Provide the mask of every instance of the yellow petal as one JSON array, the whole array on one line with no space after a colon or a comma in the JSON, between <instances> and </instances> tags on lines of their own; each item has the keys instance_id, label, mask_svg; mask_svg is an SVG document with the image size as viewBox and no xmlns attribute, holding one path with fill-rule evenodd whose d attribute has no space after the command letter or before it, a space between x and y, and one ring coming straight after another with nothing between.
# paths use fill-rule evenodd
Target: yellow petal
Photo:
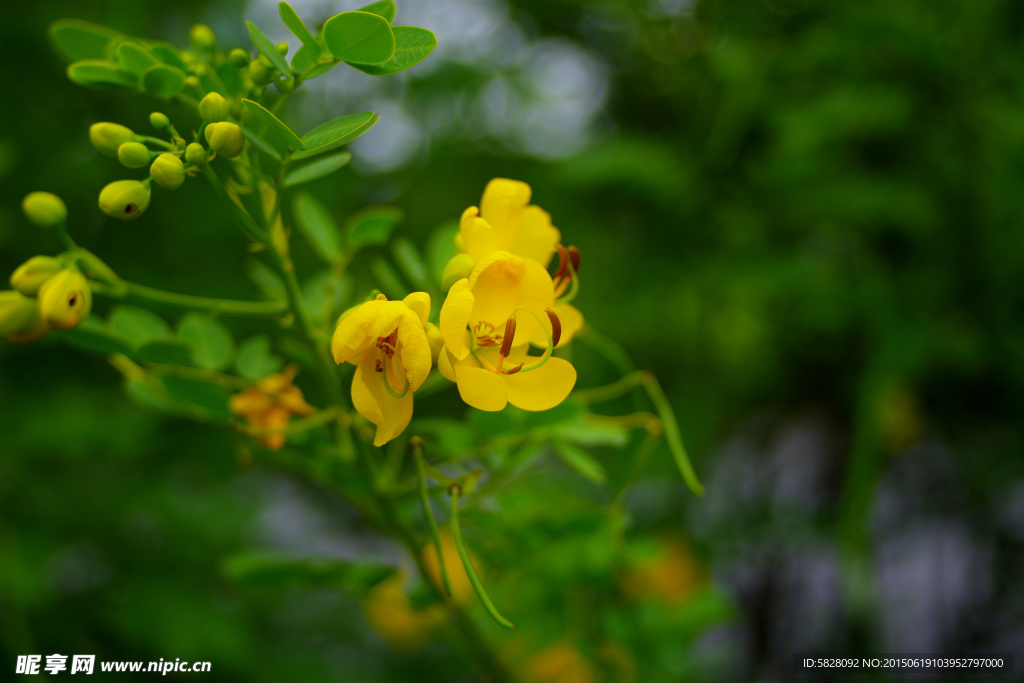
<instances>
[{"instance_id":1,"label":"yellow petal","mask_svg":"<svg viewBox=\"0 0 1024 683\"><path fill-rule=\"evenodd\" d=\"M286 408L278 406L272 408L265 413L260 423L259 428L264 429L283 429L287 427L290 420L290 413ZM284 446L286 439L286 435L282 433L276 434L267 434L262 437L263 442L272 450L278 450Z\"/></svg>"},{"instance_id":2,"label":"yellow petal","mask_svg":"<svg viewBox=\"0 0 1024 683\"><path fill-rule=\"evenodd\" d=\"M466 330L474 304L474 296L469 287L469 279L463 279L455 283L449 291L440 313L440 329L447 348L458 360L465 358L469 352L467 341Z\"/></svg>"},{"instance_id":3,"label":"yellow petal","mask_svg":"<svg viewBox=\"0 0 1024 683\"><path fill-rule=\"evenodd\" d=\"M573 338L582 328L584 324L584 319L582 313L574 306L570 304L556 304L552 310L559 318L561 325L561 337L557 349L571 342Z\"/></svg>"},{"instance_id":4,"label":"yellow petal","mask_svg":"<svg viewBox=\"0 0 1024 683\"><path fill-rule=\"evenodd\" d=\"M552 225L550 215L538 206L530 205L523 212L520 228L512 245L510 251L519 256L536 261L544 268L548 267L557 246L561 240L560 231Z\"/></svg>"},{"instance_id":5,"label":"yellow petal","mask_svg":"<svg viewBox=\"0 0 1024 683\"><path fill-rule=\"evenodd\" d=\"M508 401L518 408L530 411L540 411L552 408L564 401L575 385L577 374L572 364L562 358L552 357L543 366L528 372L521 372L511 375L504 375ZM509 361L514 360L510 356Z\"/></svg>"},{"instance_id":6,"label":"yellow petal","mask_svg":"<svg viewBox=\"0 0 1024 683\"><path fill-rule=\"evenodd\" d=\"M406 316L412 314L409 308L402 301L383 301L380 311L370 326L368 331L371 340L388 336L398 328L402 319Z\"/></svg>"},{"instance_id":7,"label":"yellow petal","mask_svg":"<svg viewBox=\"0 0 1024 683\"><path fill-rule=\"evenodd\" d=\"M484 258L500 248L497 234L489 222L479 217L477 207L470 207L463 213L460 223L459 242L458 246L465 252L477 260Z\"/></svg>"},{"instance_id":8,"label":"yellow petal","mask_svg":"<svg viewBox=\"0 0 1024 683\"><path fill-rule=\"evenodd\" d=\"M352 391L353 404L357 411L369 421L377 426L374 445L379 447L396 437L407 427L413 412L413 395L410 390L402 399L393 397L382 385L383 373L378 373L375 368L378 355L372 347L361 355L353 378ZM404 383L405 377L401 362L393 365L398 383Z\"/></svg>"},{"instance_id":9,"label":"yellow petal","mask_svg":"<svg viewBox=\"0 0 1024 683\"><path fill-rule=\"evenodd\" d=\"M518 231L522 212L530 201L531 191L529 184L518 181L501 178L495 178L485 187L480 210L481 217L491 225L498 236L499 246L504 249L511 247Z\"/></svg>"},{"instance_id":10,"label":"yellow petal","mask_svg":"<svg viewBox=\"0 0 1024 683\"><path fill-rule=\"evenodd\" d=\"M541 323L533 316L523 312L517 313L517 326L514 344L525 344L534 339L540 339L542 344L546 347L546 334L541 325L550 331L550 324L545 311L553 306L553 285L550 275L538 262L531 260L524 260L524 273L521 288L519 305L533 311L540 319Z\"/></svg>"},{"instance_id":11,"label":"yellow petal","mask_svg":"<svg viewBox=\"0 0 1024 683\"><path fill-rule=\"evenodd\" d=\"M339 322L332 339L332 353L336 363L351 362L353 358L362 352L371 342L369 328L385 303L384 301L375 300L364 303L353 310Z\"/></svg>"},{"instance_id":12,"label":"yellow petal","mask_svg":"<svg viewBox=\"0 0 1024 683\"><path fill-rule=\"evenodd\" d=\"M447 346L444 346L438 356L438 361L437 366L441 374L447 379L452 382L457 382L454 368L455 358L448 350Z\"/></svg>"},{"instance_id":13,"label":"yellow petal","mask_svg":"<svg viewBox=\"0 0 1024 683\"><path fill-rule=\"evenodd\" d=\"M414 292L405 297L401 302L415 312L419 318L421 325L425 325L429 317L431 306L430 294L423 292Z\"/></svg>"},{"instance_id":14,"label":"yellow petal","mask_svg":"<svg viewBox=\"0 0 1024 683\"><path fill-rule=\"evenodd\" d=\"M455 363L455 371L458 388L463 401L469 405L480 410L493 412L501 410L508 404L506 386L502 376L491 370L487 370L480 367L474 358L470 357Z\"/></svg>"},{"instance_id":15,"label":"yellow petal","mask_svg":"<svg viewBox=\"0 0 1024 683\"><path fill-rule=\"evenodd\" d=\"M479 321L486 321L500 330L516 307L520 304L522 296L522 283L527 271L528 262L507 252L498 252L479 262L468 280L475 299L473 309L469 318L469 325L474 325Z\"/></svg>"},{"instance_id":16,"label":"yellow petal","mask_svg":"<svg viewBox=\"0 0 1024 683\"><path fill-rule=\"evenodd\" d=\"M398 329L399 355L412 392L418 390L429 374L432 364L432 358L428 339L419 318L410 314L401 319Z\"/></svg>"},{"instance_id":17,"label":"yellow petal","mask_svg":"<svg viewBox=\"0 0 1024 683\"><path fill-rule=\"evenodd\" d=\"M229 409L234 414L245 416L250 420L252 415L261 414L270 408L273 404L270 398L265 394L255 389L247 389L247 390L231 396L229 400Z\"/></svg>"}]
</instances>

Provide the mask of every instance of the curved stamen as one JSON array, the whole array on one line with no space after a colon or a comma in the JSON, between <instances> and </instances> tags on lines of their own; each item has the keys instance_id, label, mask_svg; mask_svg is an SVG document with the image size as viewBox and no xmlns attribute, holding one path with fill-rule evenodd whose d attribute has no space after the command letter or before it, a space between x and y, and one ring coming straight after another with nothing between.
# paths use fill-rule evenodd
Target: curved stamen
<instances>
[{"instance_id":1,"label":"curved stamen","mask_svg":"<svg viewBox=\"0 0 1024 683\"><path fill-rule=\"evenodd\" d=\"M547 338L547 347L543 355L534 362L527 365L520 363L517 367L503 374L513 374L517 372L525 372L537 369L545 364L552 355L554 344L551 331L544 324L540 316L530 309L525 307L517 307L512 314L520 310L526 311L535 318L545 333Z\"/></svg>"},{"instance_id":2,"label":"curved stamen","mask_svg":"<svg viewBox=\"0 0 1024 683\"><path fill-rule=\"evenodd\" d=\"M553 345L557 346L560 340L562 330L560 320L556 313L549 309L545 309L552 326L552 335Z\"/></svg>"},{"instance_id":3,"label":"curved stamen","mask_svg":"<svg viewBox=\"0 0 1024 683\"><path fill-rule=\"evenodd\" d=\"M570 260L568 267L569 271L568 282L569 293L562 297L562 294L565 290L565 286L560 286L556 292L556 298L559 303L569 303L577 296L579 289L579 280L575 268ZM567 283L563 282L559 285L564 285Z\"/></svg>"},{"instance_id":4,"label":"curved stamen","mask_svg":"<svg viewBox=\"0 0 1024 683\"><path fill-rule=\"evenodd\" d=\"M382 379L382 383L389 393L397 399L404 398L410 390L410 386L407 378L405 378L403 389L396 389L398 382L394 375L392 356L385 352L383 359L386 371L381 373ZM388 346L393 352L395 348L385 342L382 346Z\"/></svg>"}]
</instances>

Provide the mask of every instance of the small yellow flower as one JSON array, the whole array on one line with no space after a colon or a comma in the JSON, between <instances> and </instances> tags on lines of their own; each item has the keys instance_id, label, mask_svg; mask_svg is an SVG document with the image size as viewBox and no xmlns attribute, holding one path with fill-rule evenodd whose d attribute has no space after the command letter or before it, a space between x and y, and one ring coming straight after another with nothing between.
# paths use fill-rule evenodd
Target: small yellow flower
<instances>
[{"instance_id":1,"label":"small yellow flower","mask_svg":"<svg viewBox=\"0 0 1024 683\"><path fill-rule=\"evenodd\" d=\"M461 605L469 603L475 599L476 593L466 572L450 529L446 527L440 530L441 547L446 571L452 591L450 598L453 603ZM446 593L438 559L438 554L433 542L429 542L422 550L421 555L427 576L441 594ZM476 556L470 551L470 558L478 574L482 575L481 564Z\"/></svg>"},{"instance_id":2,"label":"small yellow flower","mask_svg":"<svg viewBox=\"0 0 1024 683\"><path fill-rule=\"evenodd\" d=\"M39 312L51 329L61 330L77 327L91 312L92 294L86 278L76 270L65 269L50 277L40 288L38 294Z\"/></svg>"},{"instance_id":3,"label":"small yellow flower","mask_svg":"<svg viewBox=\"0 0 1024 683\"><path fill-rule=\"evenodd\" d=\"M397 436L408 426L413 410L413 393L425 382L431 367L431 347L424 329L430 309L429 294L417 291L401 301L387 301L383 296L358 306L339 322L332 340L332 352L336 363L350 362L356 366L352 387L353 405L359 413L377 427L374 445L380 447Z\"/></svg>"},{"instance_id":4,"label":"small yellow flower","mask_svg":"<svg viewBox=\"0 0 1024 683\"><path fill-rule=\"evenodd\" d=\"M472 206L465 210L460 220L460 230L457 240L461 249L479 262L495 251L506 251L518 256L534 260L546 268L550 262L561 237L559 231L552 224L550 215L538 206L530 205L531 189L527 183L496 177L485 188L480 207Z\"/></svg>"},{"instance_id":5,"label":"small yellow flower","mask_svg":"<svg viewBox=\"0 0 1024 683\"><path fill-rule=\"evenodd\" d=\"M620 586L629 597L640 600L648 600L671 607L679 606L687 601L703 588L706 581L704 571L682 540L672 535L658 539L655 553L650 556L632 561L620 578Z\"/></svg>"},{"instance_id":6,"label":"small yellow flower","mask_svg":"<svg viewBox=\"0 0 1024 683\"><path fill-rule=\"evenodd\" d=\"M569 640L561 640L535 654L524 663L524 680L530 683L593 683L600 679L597 667L588 659Z\"/></svg>"},{"instance_id":7,"label":"small yellow flower","mask_svg":"<svg viewBox=\"0 0 1024 683\"><path fill-rule=\"evenodd\" d=\"M364 615L371 627L393 646L403 649L414 649L423 645L428 641L432 630L444 621L445 615L444 605L434 604L422 610L415 609L404 590L405 576L399 572L370 590L363 604Z\"/></svg>"},{"instance_id":8,"label":"small yellow flower","mask_svg":"<svg viewBox=\"0 0 1024 683\"><path fill-rule=\"evenodd\" d=\"M229 402L229 407L232 413L242 416L252 428L262 430L282 430L287 427L293 415L306 416L311 415L315 410L305 401L302 391L292 383L298 371L298 367L293 365L286 368L282 372L268 376L258 381L255 386L232 396ZM269 449L276 450L282 448L286 440L285 433L262 434L259 438Z\"/></svg>"},{"instance_id":9,"label":"small yellow flower","mask_svg":"<svg viewBox=\"0 0 1024 683\"><path fill-rule=\"evenodd\" d=\"M463 400L471 406L487 411L500 411L509 403L524 410L546 410L559 404L568 396L576 382L576 371L568 361L550 356L550 347L541 358L528 356L529 343L543 338L546 347L550 335L552 345L557 345L561 324L553 309L554 289L550 275L537 261L499 250L478 263L469 278L458 281L452 287L441 310L439 326L446 345L438 359L438 368L445 377L456 382ZM550 330L542 321L546 314Z\"/></svg>"}]
</instances>

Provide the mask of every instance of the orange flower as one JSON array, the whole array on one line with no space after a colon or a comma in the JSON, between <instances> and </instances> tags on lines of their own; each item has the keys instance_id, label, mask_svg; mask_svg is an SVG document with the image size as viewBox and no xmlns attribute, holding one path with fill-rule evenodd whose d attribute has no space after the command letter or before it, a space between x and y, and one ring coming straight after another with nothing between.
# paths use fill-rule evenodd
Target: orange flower
<instances>
[{"instance_id":1,"label":"orange flower","mask_svg":"<svg viewBox=\"0 0 1024 683\"><path fill-rule=\"evenodd\" d=\"M316 411L305 400L301 390L292 383L298 371L298 367L292 364L280 373L268 376L258 381L256 385L231 397L229 406L232 413L242 416L252 428L259 430L285 430L293 415L307 416ZM262 434L257 437L270 449L277 450L283 447L286 437L283 431L275 433Z\"/></svg>"}]
</instances>

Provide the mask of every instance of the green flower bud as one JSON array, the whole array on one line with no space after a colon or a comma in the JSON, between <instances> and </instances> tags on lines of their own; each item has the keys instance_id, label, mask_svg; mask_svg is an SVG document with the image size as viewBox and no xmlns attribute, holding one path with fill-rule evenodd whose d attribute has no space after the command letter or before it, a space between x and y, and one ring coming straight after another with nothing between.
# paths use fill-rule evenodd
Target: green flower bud
<instances>
[{"instance_id":1,"label":"green flower bud","mask_svg":"<svg viewBox=\"0 0 1024 683\"><path fill-rule=\"evenodd\" d=\"M447 292L455 282L464 278L468 278L476 264L476 260L468 254L456 254L446 265L442 275L442 291Z\"/></svg>"},{"instance_id":2,"label":"green flower bud","mask_svg":"<svg viewBox=\"0 0 1024 683\"><path fill-rule=\"evenodd\" d=\"M185 150L185 158L188 163L195 166L200 167L206 164L208 159L207 153L204 147L199 143L189 143Z\"/></svg>"},{"instance_id":3,"label":"green flower bud","mask_svg":"<svg viewBox=\"0 0 1024 683\"><path fill-rule=\"evenodd\" d=\"M60 262L55 258L47 256L35 256L20 266L12 275L10 279L11 286L23 295L29 297L35 297L44 283L63 268Z\"/></svg>"},{"instance_id":4,"label":"green flower bud","mask_svg":"<svg viewBox=\"0 0 1024 683\"><path fill-rule=\"evenodd\" d=\"M136 218L144 212L150 203L151 193L148 184L135 180L122 180L109 183L101 192L99 198L99 207L108 215L123 220L128 220Z\"/></svg>"},{"instance_id":5,"label":"green flower bud","mask_svg":"<svg viewBox=\"0 0 1024 683\"><path fill-rule=\"evenodd\" d=\"M61 330L75 327L88 316L91 309L92 295L86 279L82 274L75 270L66 269L53 276L44 284L39 293L39 312L51 328Z\"/></svg>"},{"instance_id":6,"label":"green flower bud","mask_svg":"<svg viewBox=\"0 0 1024 683\"><path fill-rule=\"evenodd\" d=\"M132 141L134 137L133 131L126 127L119 124L107 122L94 123L90 128L90 139L94 147L105 156L116 157L120 146L124 143Z\"/></svg>"},{"instance_id":7,"label":"green flower bud","mask_svg":"<svg viewBox=\"0 0 1024 683\"><path fill-rule=\"evenodd\" d=\"M229 107L226 99L218 93L214 92L209 92L202 100L199 105L199 113L203 120L209 123L213 123L223 121L227 116Z\"/></svg>"},{"instance_id":8,"label":"green flower bud","mask_svg":"<svg viewBox=\"0 0 1024 683\"><path fill-rule=\"evenodd\" d=\"M287 79L283 78L275 81L275 85L278 91L282 94L286 94L292 92L294 89L294 81Z\"/></svg>"},{"instance_id":9,"label":"green flower bud","mask_svg":"<svg viewBox=\"0 0 1024 683\"><path fill-rule=\"evenodd\" d=\"M430 322L424 323L424 331L426 335L431 353L432 363L436 365L440 352L444 345L444 340L438 326Z\"/></svg>"},{"instance_id":10,"label":"green flower bud","mask_svg":"<svg viewBox=\"0 0 1024 683\"><path fill-rule=\"evenodd\" d=\"M246 67L249 64L250 58L249 54L244 50L239 48L235 48L228 54L228 59L235 67L242 68Z\"/></svg>"},{"instance_id":11,"label":"green flower bud","mask_svg":"<svg viewBox=\"0 0 1024 683\"><path fill-rule=\"evenodd\" d=\"M37 304L34 299L27 297L16 291L9 290L0 292L0 337L5 337L9 335L21 332L33 322L37 312Z\"/></svg>"},{"instance_id":12,"label":"green flower bud","mask_svg":"<svg viewBox=\"0 0 1024 683\"><path fill-rule=\"evenodd\" d=\"M217 153L228 158L235 158L242 152L245 141L244 133L239 125L229 122L219 122L208 125L205 130L205 137L211 148Z\"/></svg>"},{"instance_id":13,"label":"green flower bud","mask_svg":"<svg viewBox=\"0 0 1024 683\"><path fill-rule=\"evenodd\" d=\"M186 87L190 89L199 89L200 85L200 82L198 78L190 75L186 79Z\"/></svg>"},{"instance_id":14,"label":"green flower bud","mask_svg":"<svg viewBox=\"0 0 1024 683\"><path fill-rule=\"evenodd\" d=\"M158 130L163 130L169 128L170 124L169 118L164 114L160 112L152 112L150 115L150 122L152 126Z\"/></svg>"},{"instance_id":15,"label":"green flower bud","mask_svg":"<svg viewBox=\"0 0 1024 683\"><path fill-rule=\"evenodd\" d=\"M197 51L204 52L212 51L215 47L216 41L214 34L210 27L204 24L197 24L191 27L189 34L189 42Z\"/></svg>"},{"instance_id":16,"label":"green flower bud","mask_svg":"<svg viewBox=\"0 0 1024 683\"><path fill-rule=\"evenodd\" d=\"M151 159L151 152L144 144L136 142L127 142L118 147L118 160L125 166L129 168L141 168L149 164Z\"/></svg>"},{"instance_id":17,"label":"green flower bud","mask_svg":"<svg viewBox=\"0 0 1024 683\"><path fill-rule=\"evenodd\" d=\"M287 55L289 50L289 46L287 42L281 42L276 45L277 50L282 56Z\"/></svg>"},{"instance_id":18,"label":"green flower bud","mask_svg":"<svg viewBox=\"0 0 1024 683\"><path fill-rule=\"evenodd\" d=\"M255 85L259 86L263 86L270 82L270 70L260 59L255 59L250 62L249 67L249 75Z\"/></svg>"},{"instance_id":19,"label":"green flower bud","mask_svg":"<svg viewBox=\"0 0 1024 683\"><path fill-rule=\"evenodd\" d=\"M179 188L184 182L186 175L185 167L180 158L171 153L164 153L159 155L150 167L150 174L154 181L163 188L173 190Z\"/></svg>"},{"instance_id":20,"label":"green flower bud","mask_svg":"<svg viewBox=\"0 0 1024 683\"><path fill-rule=\"evenodd\" d=\"M29 194L23 199L22 208L27 218L38 227L49 228L58 226L66 220L67 211L64 203L59 197L51 193L37 191Z\"/></svg>"}]
</instances>

